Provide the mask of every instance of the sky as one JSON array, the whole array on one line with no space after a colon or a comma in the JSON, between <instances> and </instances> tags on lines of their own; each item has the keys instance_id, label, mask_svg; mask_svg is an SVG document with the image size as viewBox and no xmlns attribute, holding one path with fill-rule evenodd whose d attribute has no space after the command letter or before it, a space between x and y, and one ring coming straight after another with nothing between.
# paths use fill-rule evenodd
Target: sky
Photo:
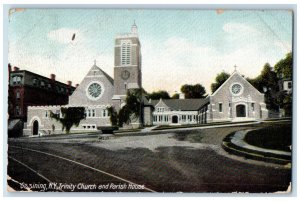
<instances>
[{"instance_id":1,"label":"sky","mask_svg":"<svg viewBox=\"0 0 300 201\"><path fill-rule=\"evenodd\" d=\"M210 94L210 86L218 73L224 72L233 73L235 64L239 72L247 77L255 77L259 75L265 63L270 63L272 67L292 49L292 12L287 10L186 10L110 9L17 9L10 12L8 29L9 47L8 61L13 66L17 66L23 70L28 70L48 77L52 73L56 74L56 79L62 82L72 81L74 85L81 82L96 60L99 67L113 77L114 61L114 40L117 34L130 32L131 25L135 22L138 28L138 33L141 44L142 58L142 84L146 91L150 92L160 90L167 90L172 96L184 84L194 84L199 83L204 86L208 94ZM74 33L76 34L75 40L71 41Z\"/></svg>"}]
</instances>

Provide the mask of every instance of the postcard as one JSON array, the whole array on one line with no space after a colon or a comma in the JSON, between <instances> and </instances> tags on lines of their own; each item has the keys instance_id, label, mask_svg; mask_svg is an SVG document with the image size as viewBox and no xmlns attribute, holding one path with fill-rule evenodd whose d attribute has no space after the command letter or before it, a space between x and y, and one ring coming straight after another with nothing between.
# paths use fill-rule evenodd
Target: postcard
<instances>
[{"instance_id":1,"label":"postcard","mask_svg":"<svg viewBox=\"0 0 300 201\"><path fill-rule=\"evenodd\" d=\"M7 192L88 192L203 193L292 193L292 150L293 50L293 10L187 9L85 9L23 8L9 9L8 24L8 109Z\"/></svg>"}]
</instances>

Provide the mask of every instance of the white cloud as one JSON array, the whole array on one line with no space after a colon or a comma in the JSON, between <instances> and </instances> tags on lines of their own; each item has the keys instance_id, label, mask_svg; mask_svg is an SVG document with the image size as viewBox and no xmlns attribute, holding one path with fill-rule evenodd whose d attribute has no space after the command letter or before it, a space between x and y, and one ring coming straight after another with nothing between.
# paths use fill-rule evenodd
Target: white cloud
<instances>
[{"instance_id":1,"label":"white cloud","mask_svg":"<svg viewBox=\"0 0 300 201\"><path fill-rule=\"evenodd\" d=\"M242 33L243 34L259 34L260 32L256 29L255 28L248 25L242 24L243 23L239 23L229 22L231 23L227 23L223 25L223 30L228 33L233 34L238 34Z\"/></svg>"},{"instance_id":2,"label":"white cloud","mask_svg":"<svg viewBox=\"0 0 300 201\"><path fill-rule=\"evenodd\" d=\"M292 44L286 41L282 41L276 40L275 42L274 40L274 45L280 48L282 52L286 54L286 53L291 52L292 48L291 45Z\"/></svg>"},{"instance_id":3,"label":"white cloud","mask_svg":"<svg viewBox=\"0 0 300 201\"><path fill-rule=\"evenodd\" d=\"M80 34L79 30L74 29L62 28L60 29L54 30L49 32L48 34L48 38L54 41L56 41L63 44L67 44L73 42L72 38L74 33L75 35L75 39L76 39L76 37L80 36L81 32Z\"/></svg>"},{"instance_id":4,"label":"white cloud","mask_svg":"<svg viewBox=\"0 0 300 201\"><path fill-rule=\"evenodd\" d=\"M213 48L209 46L197 45L184 38L175 37L171 37L161 44L157 44L153 41L142 41L143 47L142 51L143 59L143 84L145 89L150 92L154 90L164 89L165 90L172 94L176 91L180 91L180 86L184 84L193 84L200 83L205 86L208 93L210 93L210 86L217 74L224 70L229 73L232 73L234 69L234 65L237 65L239 72L247 77L256 77L260 72L264 64L268 61L272 66L281 58L272 54L275 48L268 46L269 51L265 50L265 44L261 44L259 41L250 43L246 42L242 45L238 46L234 49L224 52L217 51L217 47Z\"/></svg>"},{"instance_id":5,"label":"white cloud","mask_svg":"<svg viewBox=\"0 0 300 201\"><path fill-rule=\"evenodd\" d=\"M80 83L94 63L95 58L97 61L97 65L103 70L112 76L113 74L113 55L107 54L101 54L92 51L93 48L87 42L83 40L73 44L68 44L58 53L53 50L53 52L46 55L39 54L31 55L28 54L26 47L19 44L18 46L14 45L9 45L9 61L13 66L17 66L24 70L28 70L47 77L52 73L56 74L57 81L65 82L71 80L73 84Z\"/></svg>"}]
</instances>

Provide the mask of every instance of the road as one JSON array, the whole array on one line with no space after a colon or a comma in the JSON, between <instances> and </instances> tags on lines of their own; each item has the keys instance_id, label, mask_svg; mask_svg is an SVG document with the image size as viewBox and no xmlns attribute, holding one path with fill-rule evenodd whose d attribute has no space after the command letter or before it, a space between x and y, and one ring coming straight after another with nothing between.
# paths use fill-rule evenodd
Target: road
<instances>
[{"instance_id":1,"label":"road","mask_svg":"<svg viewBox=\"0 0 300 201\"><path fill-rule=\"evenodd\" d=\"M186 133L186 138L178 140L170 137L166 137L166 134L156 135L156 137L164 146L160 145L154 149L146 148L152 145L147 137L139 136L138 140L143 139L142 146L130 146L119 140L125 140L137 139L137 137L121 137L117 139L120 144L120 149L106 148L115 141L99 142L97 140L81 141L79 137L75 140L63 141L59 137L50 139L19 139L9 140L8 159L8 175L12 178L8 182L11 187L17 190L50 191L66 191L135 192L267 192L286 191L291 180L291 169L281 166L252 161L237 157L231 156L221 150L220 143L224 136L234 131L249 128L249 126L241 127L205 129L201 131L180 131L181 135ZM193 142L188 142L189 135L194 136L200 135L201 143ZM179 136L176 132L169 135ZM86 134L82 139L88 139ZM176 144L172 145L175 140Z\"/></svg>"}]
</instances>

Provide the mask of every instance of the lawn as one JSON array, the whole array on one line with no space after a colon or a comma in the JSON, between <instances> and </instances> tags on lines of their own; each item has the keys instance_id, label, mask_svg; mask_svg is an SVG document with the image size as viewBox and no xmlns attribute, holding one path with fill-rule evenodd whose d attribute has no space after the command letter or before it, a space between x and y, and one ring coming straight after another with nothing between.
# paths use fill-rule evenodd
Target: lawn
<instances>
[{"instance_id":1,"label":"lawn","mask_svg":"<svg viewBox=\"0 0 300 201\"><path fill-rule=\"evenodd\" d=\"M251 131L246 135L245 140L247 143L255 146L269 149L286 151L291 152L290 148L292 140L292 125L291 123L288 123L284 124L272 124L272 126L268 126L268 127L256 130Z\"/></svg>"}]
</instances>

